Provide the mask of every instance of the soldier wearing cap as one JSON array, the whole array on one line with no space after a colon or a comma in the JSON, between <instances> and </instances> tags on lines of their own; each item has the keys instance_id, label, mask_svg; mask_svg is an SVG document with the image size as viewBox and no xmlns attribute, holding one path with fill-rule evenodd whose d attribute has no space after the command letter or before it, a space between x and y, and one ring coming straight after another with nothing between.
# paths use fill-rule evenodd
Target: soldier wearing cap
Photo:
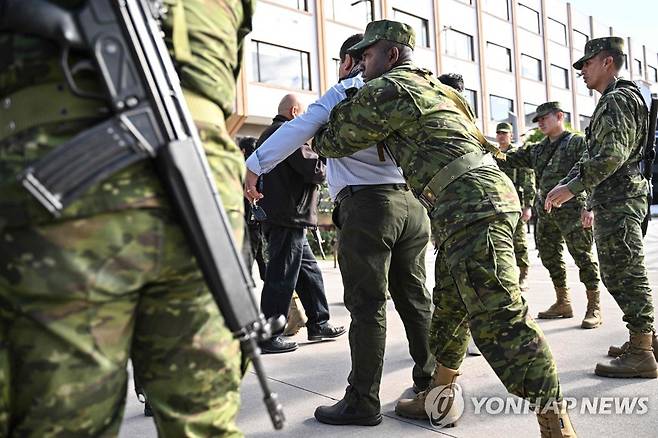
<instances>
[{"instance_id":1,"label":"soldier wearing cap","mask_svg":"<svg viewBox=\"0 0 658 438\"><path fill-rule=\"evenodd\" d=\"M620 347L611 347L608 354L616 358L608 363L598 363L595 370L597 375L609 377L637 377L658 378L656 350L658 343L654 333L654 308L644 260L641 224L647 212L648 185L639 170L648 128L648 111L638 88L634 83L617 77L624 62L623 39L616 37L606 37L592 40L586 43L584 56L574 64L574 68L581 71L587 87L602 94L594 112L586 135L587 151L565 178L546 195L545 206L547 211L564 206L572 198L587 190L595 221L594 234L603 282L623 312L623 318L630 333L629 341Z\"/></svg>"},{"instance_id":2,"label":"soldier wearing cap","mask_svg":"<svg viewBox=\"0 0 658 438\"><path fill-rule=\"evenodd\" d=\"M545 408L538 413L541 430L547 435L552 428L559 437L573 432L562 398L556 366L546 339L535 321L528 315L527 306L520 292L513 248L513 234L519 219L520 205L514 187L485 149L472 112L462 96L436 79L429 71L417 67L412 63L413 31L407 24L383 20L369 23L363 41L352 48L363 51L365 87L333 108L328 124L315 135L315 147L323 156L336 157L348 155L377 143L384 143L403 170L408 184L427 209L437 234L435 238L440 251L438 271L448 272L452 282L444 281L434 311L442 325L438 333L436 353L437 364L430 387L446 386L444 394L454 396L452 383L456 378L468 344L468 326L484 356L510 392ZM423 404L430 390L419 393L415 399L399 400L395 410L399 415L417 418L428 418ZM354 410L358 409L359 397L348 389L345 402Z\"/></svg>"},{"instance_id":3,"label":"soldier wearing cap","mask_svg":"<svg viewBox=\"0 0 658 438\"><path fill-rule=\"evenodd\" d=\"M528 252L528 245L526 236L525 225L532 216L532 207L535 196L535 189L534 172L526 168L517 168L505 166L504 162L498 162L501 168L514 184L521 203L522 209L521 219L518 224L514 236L514 248L516 259L516 263L519 269L519 282L522 290L527 290L527 278L530 264ZM513 151L519 148L512 145L512 124L503 122L497 125L496 130L496 138L500 150L505 153Z\"/></svg>"},{"instance_id":4,"label":"soldier wearing cap","mask_svg":"<svg viewBox=\"0 0 658 438\"><path fill-rule=\"evenodd\" d=\"M565 204L563 209L548 213L544 211L543 197L559 180L565 176L586 150L584 136L566 130L564 124L564 114L559 102L546 102L539 106L532 121L538 123L539 128L546 137L540 142L507 152L504 166L510 168L528 168L534 170L538 194L536 208L537 216L536 241L538 252L543 264L549 272L556 294L556 302L545 311L539 313L537 318L544 319L569 318L573 317L570 295L566 280L566 267L563 254L563 247L565 243L578 268L581 282L585 285L588 304L585 316L581 324L582 328L596 328L602 323L599 299L599 270L592 252L593 235L591 226L592 222L592 213L586 209L586 197L584 193Z\"/></svg>"}]
</instances>

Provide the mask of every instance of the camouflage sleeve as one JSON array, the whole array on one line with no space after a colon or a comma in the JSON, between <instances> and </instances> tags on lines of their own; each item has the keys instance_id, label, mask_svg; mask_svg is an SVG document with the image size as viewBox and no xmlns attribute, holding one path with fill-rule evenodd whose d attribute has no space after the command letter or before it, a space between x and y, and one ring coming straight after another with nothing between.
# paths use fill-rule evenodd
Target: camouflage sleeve
<instances>
[{"instance_id":1,"label":"camouflage sleeve","mask_svg":"<svg viewBox=\"0 0 658 438\"><path fill-rule=\"evenodd\" d=\"M523 208L528 208L532 207L534 202L536 191L535 182L534 171L529 169L519 169L518 173L519 181L519 185L523 190L523 199L520 200L522 204Z\"/></svg>"},{"instance_id":2,"label":"camouflage sleeve","mask_svg":"<svg viewBox=\"0 0 658 438\"><path fill-rule=\"evenodd\" d=\"M602 109L602 114L596 122L591 135L591 140L597 151L589 156L584 154L578 164L578 174L568 182L567 186L572 193L576 194L586 190L590 191L615 172L628 160L632 151L630 147L633 141L631 134L637 130L637 124L632 115L637 113L634 109L630 107L624 96L616 93L611 93L604 97L605 101L599 103L606 106Z\"/></svg>"},{"instance_id":3,"label":"camouflage sleeve","mask_svg":"<svg viewBox=\"0 0 658 438\"><path fill-rule=\"evenodd\" d=\"M532 169L534 165L533 161L534 149L534 144L529 144L514 149L506 153L506 159L505 161L506 165L512 168L527 168Z\"/></svg>"},{"instance_id":4,"label":"camouflage sleeve","mask_svg":"<svg viewBox=\"0 0 658 438\"><path fill-rule=\"evenodd\" d=\"M313 143L313 147L320 155L330 158L335 158L347 156L378 143L385 139L406 120L412 120L418 117L417 110L413 103L406 93L393 82L383 77L370 81L354 95L342 101L333 108L328 123L316 133Z\"/></svg>"}]
</instances>

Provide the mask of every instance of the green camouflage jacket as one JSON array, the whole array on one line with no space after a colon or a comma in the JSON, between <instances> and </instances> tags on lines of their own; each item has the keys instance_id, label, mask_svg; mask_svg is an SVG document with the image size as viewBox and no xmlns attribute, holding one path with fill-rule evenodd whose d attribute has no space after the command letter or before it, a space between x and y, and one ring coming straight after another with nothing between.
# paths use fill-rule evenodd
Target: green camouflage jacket
<instances>
[{"instance_id":1,"label":"green camouflage jacket","mask_svg":"<svg viewBox=\"0 0 658 438\"><path fill-rule=\"evenodd\" d=\"M535 197L535 178L533 170L526 168L518 168L507 165L504 161L499 161L499 166L511 180L516 188L517 194L523 208L532 208ZM512 152L518 149L518 146L510 145L506 153Z\"/></svg>"},{"instance_id":2,"label":"green camouflage jacket","mask_svg":"<svg viewBox=\"0 0 658 438\"><path fill-rule=\"evenodd\" d=\"M484 151L474 134L475 120L472 114L465 115L449 97L445 88L429 71L420 69L409 63L405 63L370 81L357 92L334 107L327 125L315 135L314 146L320 154L329 157L340 157L350 155L357 151L379 143L385 144L399 164L411 189L418 194L438 171L454 160L469 152ZM438 195L430 214L438 246L450 235L476 221L503 212L520 212L518 197L512 184L496 166L486 166L474 169L457 179Z\"/></svg>"},{"instance_id":3,"label":"green camouflage jacket","mask_svg":"<svg viewBox=\"0 0 658 438\"><path fill-rule=\"evenodd\" d=\"M539 215L544 211L543 205L546 194L564 178L585 152L586 146L584 137L577 133L572 133L565 131L554 143L547 137L540 142L526 145L507 152L504 167L534 169L537 197L536 202L536 209ZM582 193L564 205L564 208L582 208L586 201L586 194Z\"/></svg>"},{"instance_id":4,"label":"green camouflage jacket","mask_svg":"<svg viewBox=\"0 0 658 438\"><path fill-rule=\"evenodd\" d=\"M585 154L561 183L567 183L571 192L577 194L587 190L591 194L590 203L592 207L609 202L648 195L648 183L638 171L629 172L625 169L635 167L642 158L645 138L648 128L648 111L636 85L631 82L623 80L616 80L609 85L602 95L596 107L591 120Z\"/></svg>"}]
</instances>

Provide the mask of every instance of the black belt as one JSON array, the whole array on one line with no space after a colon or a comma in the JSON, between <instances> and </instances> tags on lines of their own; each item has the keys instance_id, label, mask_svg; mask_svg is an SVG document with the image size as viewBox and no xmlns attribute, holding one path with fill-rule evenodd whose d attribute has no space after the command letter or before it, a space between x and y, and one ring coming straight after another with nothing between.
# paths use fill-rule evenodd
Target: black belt
<instances>
[{"instance_id":1,"label":"black belt","mask_svg":"<svg viewBox=\"0 0 658 438\"><path fill-rule=\"evenodd\" d=\"M396 190L402 190L406 191L410 188L404 183L398 183L394 184L384 184L362 185L349 185L344 187L337 195L335 199L335 204L338 204L345 199L351 196L355 193L364 190L369 189L388 188Z\"/></svg>"}]
</instances>

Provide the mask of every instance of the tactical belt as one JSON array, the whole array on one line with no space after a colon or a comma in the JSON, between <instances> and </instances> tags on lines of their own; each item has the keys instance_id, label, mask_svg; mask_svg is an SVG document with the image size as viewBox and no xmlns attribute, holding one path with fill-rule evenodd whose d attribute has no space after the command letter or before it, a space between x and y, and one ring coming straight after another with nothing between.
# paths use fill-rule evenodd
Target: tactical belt
<instances>
[{"instance_id":1,"label":"tactical belt","mask_svg":"<svg viewBox=\"0 0 658 438\"><path fill-rule=\"evenodd\" d=\"M439 194L449 186L453 182L466 173L474 169L485 166L498 166L495 160L490 154L479 151L474 151L461 156L451 162L434 175L434 176L423 189L418 197L420 201L428 210L432 209Z\"/></svg>"},{"instance_id":2,"label":"tactical belt","mask_svg":"<svg viewBox=\"0 0 658 438\"><path fill-rule=\"evenodd\" d=\"M394 183L392 184L384 184L362 185L349 185L340 190L335 199L334 203L339 204L345 199L351 196L355 193L364 190L368 189L385 188L390 188L396 190L409 190L408 186L403 183Z\"/></svg>"},{"instance_id":3,"label":"tactical belt","mask_svg":"<svg viewBox=\"0 0 658 438\"><path fill-rule=\"evenodd\" d=\"M79 97L71 93L65 83L47 83L23 88L3 98L0 103L0 141L31 128L49 124L85 119L96 119L109 116L109 112L103 101Z\"/></svg>"}]
</instances>

